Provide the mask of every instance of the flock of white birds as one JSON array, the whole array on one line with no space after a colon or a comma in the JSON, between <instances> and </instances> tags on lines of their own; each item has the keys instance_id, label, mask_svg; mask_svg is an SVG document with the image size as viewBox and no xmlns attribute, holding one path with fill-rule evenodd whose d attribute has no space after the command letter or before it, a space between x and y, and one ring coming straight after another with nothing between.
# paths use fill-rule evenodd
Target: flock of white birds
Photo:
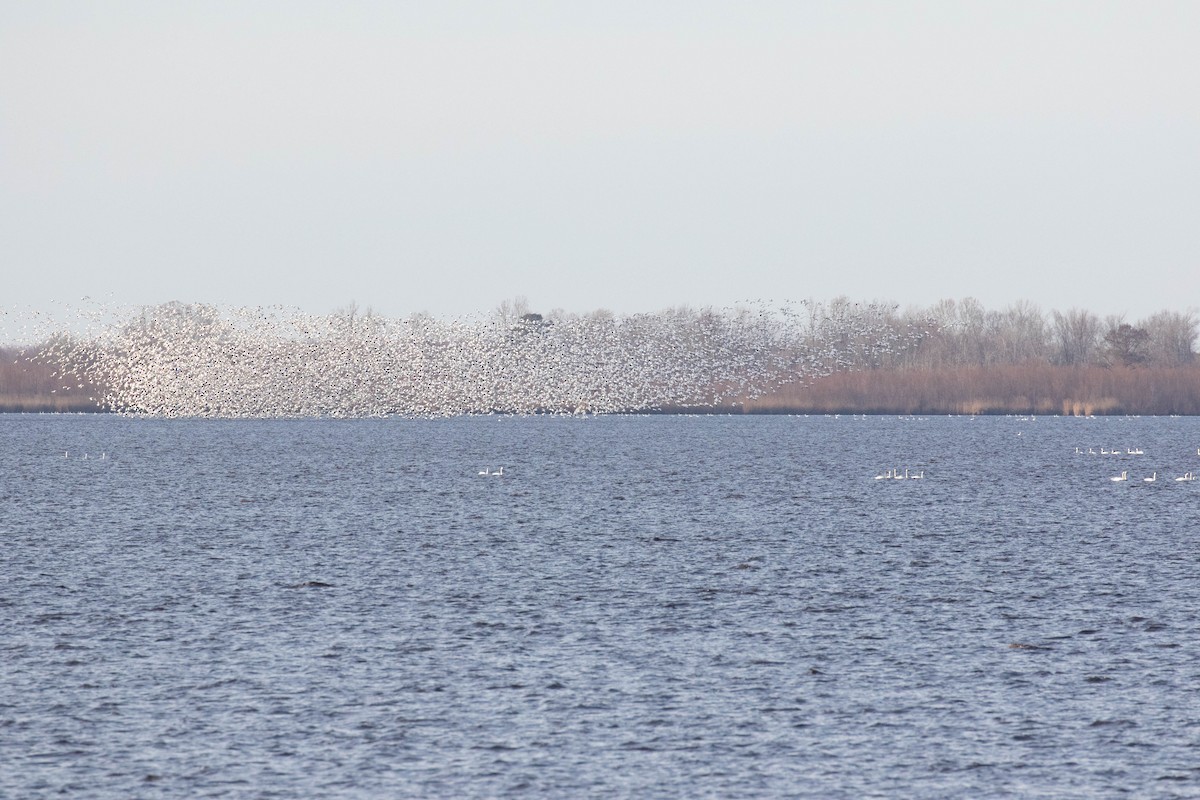
<instances>
[{"instance_id":1,"label":"flock of white birds","mask_svg":"<svg viewBox=\"0 0 1200 800\"><path fill-rule=\"evenodd\" d=\"M54 364L67 382L98 387L97 404L117 412L172 417L368 417L398 415L419 417L498 413L594 414L727 406L761 395L787 383L810 380L833 371L869 365L891 350L915 346L926 331L898 323L893 305L841 301L772 305L755 301L724 309L678 309L646 314L494 314L450 321L421 315L400 319L350 312L319 316L281 309L229 309L210 305L173 303L116 313L109 309L95 316L106 321L85 332L59 333L46 337L37 357Z\"/></svg>"},{"instance_id":2,"label":"flock of white birds","mask_svg":"<svg viewBox=\"0 0 1200 800\"><path fill-rule=\"evenodd\" d=\"M1143 448L1126 446L1124 448L1115 445L1098 447L1090 446L1086 448L1075 446L1075 455L1124 457L1133 456L1142 456L1147 453ZM1108 479L1114 483L1138 483L1151 484L1159 482L1160 476L1156 469L1139 480L1135 477L1131 477L1129 470L1125 469L1118 474L1112 476ZM1194 471L1187 471L1173 478L1174 482L1194 482L1196 479ZM1172 479L1165 476L1161 479L1165 482ZM1197 455L1200 456L1200 448L1197 448Z\"/></svg>"}]
</instances>

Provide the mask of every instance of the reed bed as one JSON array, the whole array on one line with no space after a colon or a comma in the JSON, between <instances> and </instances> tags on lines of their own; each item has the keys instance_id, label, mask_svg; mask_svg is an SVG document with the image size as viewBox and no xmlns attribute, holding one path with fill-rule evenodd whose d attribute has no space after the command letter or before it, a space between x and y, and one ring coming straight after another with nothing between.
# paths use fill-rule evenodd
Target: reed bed
<instances>
[{"instance_id":1,"label":"reed bed","mask_svg":"<svg viewBox=\"0 0 1200 800\"><path fill-rule=\"evenodd\" d=\"M1118 414L1153 415L1200 415L1200 366L1172 367L1082 367L1035 364L982 367L883 369L843 372L816 379L810 383L785 386L762 397L744 401L740 407L746 413L979 414L1107 415Z\"/></svg>"}]
</instances>

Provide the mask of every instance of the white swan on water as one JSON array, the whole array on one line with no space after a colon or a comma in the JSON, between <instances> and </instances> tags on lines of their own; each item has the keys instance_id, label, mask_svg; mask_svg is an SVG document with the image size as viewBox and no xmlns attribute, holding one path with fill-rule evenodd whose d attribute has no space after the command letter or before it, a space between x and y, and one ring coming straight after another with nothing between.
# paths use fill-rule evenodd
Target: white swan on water
<instances>
[{"instance_id":1,"label":"white swan on water","mask_svg":"<svg viewBox=\"0 0 1200 800\"><path fill-rule=\"evenodd\" d=\"M1114 476L1109 479L1114 482L1128 481L1127 471L1123 471L1119 476Z\"/></svg>"},{"instance_id":2,"label":"white swan on water","mask_svg":"<svg viewBox=\"0 0 1200 800\"><path fill-rule=\"evenodd\" d=\"M874 480L880 480L889 479L893 477L893 471L889 468L883 473L875 476Z\"/></svg>"},{"instance_id":3,"label":"white swan on water","mask_svg":"<svg viewBox=\"0 0 1200 800\"><path fill-rule=\"evenodd\" d=\"M1143 478L1143 481L1149 483L1155 482L1157 477L1157 473L1155 471L1152 476Z\"/></svg>"},{"instance_id":4,"label":"white swan on water","mask_svg":"<svg viewBox=\"0 0 1200 800\"><path fill-rule=\"evenodd\" d=\"M1194 473L1190 472L1184 472L1184 475L1175 478L1175 482L1193 481L1195 480Z\"/></svg>"}]
</instances>

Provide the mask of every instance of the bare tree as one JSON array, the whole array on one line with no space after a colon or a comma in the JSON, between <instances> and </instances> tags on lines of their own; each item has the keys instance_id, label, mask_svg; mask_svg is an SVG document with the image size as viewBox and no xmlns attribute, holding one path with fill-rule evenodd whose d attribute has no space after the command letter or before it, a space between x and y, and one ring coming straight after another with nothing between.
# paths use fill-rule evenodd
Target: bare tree
<instances>
[{"instance_id":1,"label":"bare tree","mask_svg":"<svg viewBox=\"0 0 1200 800\"><path fill-rule=\"evenodd\" d=\"M1071 309L1064 313L1054 311L1052 315L1055 341L1055 363L1063 365L1086 365L1096 360L1101 336L1102 325L1098 317L1089 311L1078 309Z\"/></svg>"},{"instance_id":2,"label":"bare tree","mask_svg":"<svg viewBox=\"0 0 1200 800\"><path fill-rule=\"evenodd\" d=\"M1048 331L1046 319L1039 308L1035 305L1026 301L1020 301L999 313L996 326L998 330L997 347L999 351L998 363L1021 364L1045 361L1048 353Z\"/></svg>"},{"instance_id":3,"label":"bare tree","mask_svg":"<svg viewBox=\"0 0 1200 800\"><path fill-rule=\"evenodd\" d=\"M1151 362L1167 366L1176 366L1194 363L1195 357L1195 346L1198 335L1197 330L1198 322L1196 310L1190 309L1185 312L1162 311L1140 322L1139 327L1145 330L1148 336L1147 353Z\"/></svg>"},{"instance_id":4,"label":"bare tree","mask_svg":"<svg viewBox=\"0 0 1200 800\"><path fill-rule=\"evenodd\" d=\"M518 323L522 317L530 313L529 302L525 296L519 295L510 300L504 300L497 307L494 312L495 319L504 327L509 328Z\"/></svg>"}]
</instances>

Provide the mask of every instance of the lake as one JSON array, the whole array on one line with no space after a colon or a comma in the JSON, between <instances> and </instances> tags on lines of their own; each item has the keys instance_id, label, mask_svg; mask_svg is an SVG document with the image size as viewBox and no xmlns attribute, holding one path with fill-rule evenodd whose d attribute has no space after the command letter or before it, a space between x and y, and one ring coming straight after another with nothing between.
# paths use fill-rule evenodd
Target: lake
<instances>
[{"instance_id":1,"label":"lake","mask_svg":"<svg viewBox=\"0 0 1200 800\"><path fill-rule=\"evenodd\" d=\"M0 415L0 763L0 797L777 797L1200 797L1200 482L1175 480L1200 468L1200 418L614 416L335 420L168 420L101 415Z\"/></svg>"}]
</instances>

